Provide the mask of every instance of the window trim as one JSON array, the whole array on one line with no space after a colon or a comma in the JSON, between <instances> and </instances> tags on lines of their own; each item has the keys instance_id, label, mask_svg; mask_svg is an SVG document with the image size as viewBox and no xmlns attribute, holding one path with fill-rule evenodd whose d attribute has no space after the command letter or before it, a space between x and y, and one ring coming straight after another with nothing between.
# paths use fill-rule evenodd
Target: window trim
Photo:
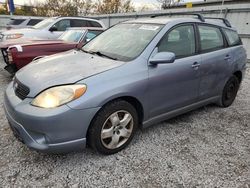
<instances>
[{"instance_id":1,"label":"window trim","mask_svg":"<svg viewBox=\"0 0 250 188\"><path fill-rule=\"evenodd\" d=\"M198 48L199 49L198 52L200 54L208 53L216 51L222 50L228 47L228 44L224 34L221 27L219 26L214 25L206 23L196 23L197 32L198 42L199 43ZM218 47L206 50L202 50L201 46L201 42L200 38L201 39L200 35L199 26L205 26L219 29L220 32L222 36L223 40L223 45L222 47Z\"/></svg>"},{"instance_id":2,"label":"window trim","mask_svg":"<svg viewBox=\"0 0 250 188\"><path fill-rule=\"evenodd\" d=\"M194 22L186 22L184 23L176 24L176 25L172 27L168 30L167 31L160 40L157 44L155 48L158 47L158 46L161 42L165 36L167 36L170 32L179 27L184 26L192 26L194 31L195 47L195 52L192 54L184 56L176 56L175 60L176 59L180 59L189 57L194 56L199 54L198 47L198 43L199 45L197 35L198 33L196 32L198 32L196 27L196 23Z\"/></svg>"}]
</instances>

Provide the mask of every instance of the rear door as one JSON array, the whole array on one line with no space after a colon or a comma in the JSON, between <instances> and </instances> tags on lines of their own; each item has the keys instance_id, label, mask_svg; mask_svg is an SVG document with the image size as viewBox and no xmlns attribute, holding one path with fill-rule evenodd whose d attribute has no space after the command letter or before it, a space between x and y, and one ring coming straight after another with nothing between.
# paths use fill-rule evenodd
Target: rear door
<instances>
[{"instance_id":1,"label":"rear door","mask_svg":"<svg viewBox=\"0 0 250 188\"><path fill-rule=\"evenodd\" d=\"M201 53L202 63L200 67L200 75L201 77L199 91L199 99L201 100L210 98L220 94L222 86L224 83L227 76L226 71L228 65L232 59L231 55L230 50L227 46L225 38L220 28L219 27L206 24L198 24L199 42L199 52Z\"/></svg>"},{"instance_id":2,"label":"rear door","mask_svg":"<svg viewBox=\"0 0 250 188\"><path fill-rule=\"evenodd\" d=\"M149 94L150 116L153 117L173 110L191 104L196 101L198 97L199 79L199 66L201 62L201 56L197 54L195 33L195 28L193 24L186 24L177 26L167 33L165 35L161 40L157 46L159 52L172 52L176 54L176 59L174 63L166 64L159 64L156 66L149 66Z\"/></svg>"}]
</instances>

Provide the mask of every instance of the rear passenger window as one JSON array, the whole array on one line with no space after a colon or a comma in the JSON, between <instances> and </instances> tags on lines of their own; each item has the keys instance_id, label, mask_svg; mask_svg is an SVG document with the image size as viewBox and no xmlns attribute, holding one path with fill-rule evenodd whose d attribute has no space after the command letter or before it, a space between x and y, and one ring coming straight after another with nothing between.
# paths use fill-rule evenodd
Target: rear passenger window
<instances>
[{"instance_id":1,"label":"rear passenger window","mask_svg":"<svg viewBox=\"0 0 250 188\"><path fill-rule=\"evenodd\" d=\"M88 27L102 27L98 22L92 21L88 21Z\"/></svg>"},{"instance_id":2,"label":"rear passenger window","mask_svg":"<svg viewBox=\"0 0 250 188\"><path fill-rule=\"evenodd\" d=\"M200 35L201 50L206 52L207 51L211 51L223 48L224 46L223 36L219 28L208 26L200 26L202 25L198 26Z\"/></svg>"},{"instance_id":3,"label":"rear passenger window","mask_svg":"<svg viewBox=\"0 0 250 188\"><path fill-rule=\"evenodd\" d=\"M71 20L71 27L87 27L87 23L86 20L74 19L75 20Z\"/></svg>"},{"instance_id":4,"label":"rear passenger window","mask_svg":"<svg viewBox=\"0 0 250 188\"><path fill-rule=\"evenodd\" d=\"M184 26L180 26L174 29L164 36L158 45L158 52L171 52L175 53L176 57L179 58L189 56L195 54L195 38L194 29L192 25L186 25Z\"/></svg>"},{"instance_id":5,"label":"rear passenger window","mask_svg":"<svg viewBox=\"0 0 250 188\"><path fill-rule=\"evenodd\" d=\"M27 25L32 26L33 26L42 21L42 19L31 19L27 24Z\"/></svg>"},{"instance_id":6,"label":"rear passenger window","mask_svg":"<svg viewBox=\"0 0 250 188\"><path fill-rule=\"evenodd\" d=\"M242 44L241 40L236 31L225 29L222 30L224 31L228 41L229 46L233 46L240 45Z\"/></svg>"}]
</instances>

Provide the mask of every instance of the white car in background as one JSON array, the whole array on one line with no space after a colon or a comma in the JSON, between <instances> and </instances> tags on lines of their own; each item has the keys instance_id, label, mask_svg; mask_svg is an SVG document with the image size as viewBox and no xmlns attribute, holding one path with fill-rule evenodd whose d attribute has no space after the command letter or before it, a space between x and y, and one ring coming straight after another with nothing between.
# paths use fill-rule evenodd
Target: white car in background
<instances>
[{"instance_id":1,"label":"white car in background","mask_svg":"<svg viewBox=\"0 0 250 188\"><path fill-rule=\"evenodd\" d=\"M6 27L7 30L13 29L17 29L31 27L37 24L45 19L46 18L38 17L14 17L13 19L12 17Z\"/></svg>"},{"instance_id":2,"label":"white car in background","mask_svg":"<svg viewBox=\"0 0 250 188\"><path fill-rule=\"evenodd\" d=\"M25 38L30 38L51 39L55 39L59 37L67 28L72 27L94 27L105 28L104 24L101 22L97 20L87 18L79 17L53 17L44 20L34 26L30 28L16 29L4 31L0 34L0 42L3 41L14 39Z\"/></svg>"}]
</instances>

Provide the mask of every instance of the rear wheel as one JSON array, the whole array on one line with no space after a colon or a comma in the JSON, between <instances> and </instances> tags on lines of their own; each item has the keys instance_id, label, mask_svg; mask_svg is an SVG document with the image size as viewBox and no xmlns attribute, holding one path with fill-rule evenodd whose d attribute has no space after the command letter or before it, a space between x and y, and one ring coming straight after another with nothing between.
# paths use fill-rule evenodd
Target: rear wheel
<instances>
[{"instance_id":1,"label":"rear wheel","mask_svg":"<svg viewBox=\"0 0 250 188\"><path fill-rule=\"evenodd\" d=\"M120 99L119 101L115 101L110 103L103 107L100 111L95 117L89 129L88 134L88 142L92 148L99 152L103 154L112 154L117 152L123 149L129 144L133 137L138 125L138 118L137 113L134 107L129 103Z\"/></svg>"},{"instance_id":2,"label":"rear wheel","mask_svg":"<svg viewBox=\"0 0 250 188\"><path fill-rule=\"evenodd\" d=\"M239 81L237 77L236 76L232 76L227 82L224 87L222 95L220 101L219 105L222 107L229 107L234 101L236 97L239 87Z\"/></svg>"}]
</instances>

